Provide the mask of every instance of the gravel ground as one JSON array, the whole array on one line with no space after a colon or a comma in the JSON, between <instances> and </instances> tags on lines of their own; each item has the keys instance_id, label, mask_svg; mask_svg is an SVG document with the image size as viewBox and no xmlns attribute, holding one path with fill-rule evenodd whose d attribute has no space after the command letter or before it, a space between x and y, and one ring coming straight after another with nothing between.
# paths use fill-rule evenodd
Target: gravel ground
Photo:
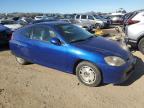
<instances>
[{"instance_id":1,"label":"gravel ground","mask_svg":"<svg viewBox=\"0 0 144 108\"><path fill-rule=\"evenodd\" d=\"M139 59L133 74L127 82L121 85L115 85L109 84L91 88L80 84L76 77L76 76L68 74L34 64L23 66L19 65L15 60L14 56L8 51L0 51L0 108L75 108L130 108L144 108L144 88L143 84L144 80L144 65L142 59L144 57L141 53L137 52L134 53Z\"/></svg>"}]
</instances>

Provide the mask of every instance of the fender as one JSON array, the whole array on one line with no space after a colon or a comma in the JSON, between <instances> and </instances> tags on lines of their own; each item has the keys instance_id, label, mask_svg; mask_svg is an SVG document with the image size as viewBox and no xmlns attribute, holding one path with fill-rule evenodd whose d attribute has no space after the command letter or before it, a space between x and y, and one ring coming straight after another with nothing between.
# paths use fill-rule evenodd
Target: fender
<instances>
[{"instance_id":1,"label":"fender","mask_svg":"<svg viewBox=\"0 0 144 108\"><path fill-rule=\"evenodd\" d=\"M140 33L139 32L139 36L137 40L137 44L138 44L140 40L144 37L144 31Z\"/></svg>"}]
</instances>

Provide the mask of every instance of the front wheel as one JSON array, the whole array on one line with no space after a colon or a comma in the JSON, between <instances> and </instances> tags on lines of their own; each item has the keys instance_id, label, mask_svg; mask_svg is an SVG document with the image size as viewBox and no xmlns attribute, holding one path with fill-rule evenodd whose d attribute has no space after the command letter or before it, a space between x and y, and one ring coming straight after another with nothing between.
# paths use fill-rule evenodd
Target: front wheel
<instances>
[{"instance_id":1,"label":"front wheel","mask_svg":"<svg viewBox=\"0 0 144 108\"><path fill-rule=\"evenodd\" d=\"M144 55L144 38L142 38L139 42L138 47L139 51L141 51Z\"/></svg>"},{"instance_id":2,"label":"front wheel","mask_svg":"<svg viewBox=\"0 0 144 108\"><path fill-rule=\"evenodd\" d=\"M102 77L100 72L98 68L93 64L89 62L85 61L80 63L79 63L76 69L76 74L79 80L79 81L88 86L95 87L95 86L99 86L102 80Z\"/></svg>"},{"instance_id":3,"label":"front wheel","mask_svg":"<svg viewBox=\"0 0 144 108\"><path fill-rule=\"evenodd\" d=\"M19 57L16 57L16 60L19 64L24 65L28 64L29 63L25 60Z\"/></svg>"},{"instance_id":4,"label":"front wheel","mask_svg":"<svg viewBox=\"0 0 144 108\"><path fill-rule=\"evenodd\" d=\"M103 27L101 25L97 23L96 25L95 23L95 28L97 29L101 29Z\"/></svg>"}]
</instances>

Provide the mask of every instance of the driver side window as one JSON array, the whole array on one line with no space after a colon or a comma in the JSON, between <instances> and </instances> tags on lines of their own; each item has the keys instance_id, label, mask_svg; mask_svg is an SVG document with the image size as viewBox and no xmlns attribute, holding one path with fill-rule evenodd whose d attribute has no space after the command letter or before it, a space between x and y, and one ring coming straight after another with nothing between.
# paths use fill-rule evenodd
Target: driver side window
<instances>
[{"instance_id":1,"label":"driver side window","mask_svg":"<svg viewBox=\"0 0 144 108\"><path fill-rule=\"evenodd\" d=\"M30 38L31 36L31 39L43 41L49 42L51 38L55 37L56 35L54 31L47 27L37 26L38 27L33 27L32 32Z\"/></svg>"}]
</instances>

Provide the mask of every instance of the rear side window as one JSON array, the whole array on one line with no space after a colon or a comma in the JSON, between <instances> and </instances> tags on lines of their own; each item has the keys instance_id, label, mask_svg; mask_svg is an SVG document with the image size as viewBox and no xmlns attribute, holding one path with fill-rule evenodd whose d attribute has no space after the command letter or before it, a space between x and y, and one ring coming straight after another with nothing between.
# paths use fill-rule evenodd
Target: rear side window
<instances>
[{"instance_id":1,"label":"rear side window","mask_svg":"<svg viewBox=\"0 0 144 108\"><path fill-rule=\"evenodd\" d=\"M27 38L30 38L30 36L32 32L32 28L30 27L26 28L24 30L20 31L20 34L23 34L21 35Z\"/></svg>"},{"instance_id":2,"label":"rear side window","mask_svg":"<svg viewBox=\"0 0 144 108\"><path fill-rule=\"evenodd\" d=\"M78 15L77 14L76 19L79 19L80 17L80 15Z\"/></svg>"},{"instance_id":3,"label":"rear side window","mask_svg":"<svg viewBox=\"0 0 144 108\"><path fill-rule=\"evenodd\" d=\"M87 19L87 16L86 15L82 15L81 18L82 19Z\"/></svg>"},{"instance_id":4,"label":"rear side window","mask_svg":"<svg viewBox=\"0 0 144 108\"><path fill-rule=\"evenodd\" d=\"M88 18L90 20L94 20L94 18L93 17L89 15Z\"/></svg>"},{"instance_id":5,"label":"rear side window","mask_svg":"<svg viewBox=\"0 0 144 108\"><path fill-rule=\"evenodd\" d=\"M55 32L49 28L47 27L43 27L37 26L39 27L34 27L32 30L32 32L30 36L31 39L38 40L45 41L49 42L51 38L56 36Z\"/></svg>"},{"instance_id":6,"label":"rear side window","mask_svg":"<svg viewBox=\"0 0 144 108\"><path fill-rule=\"evenodd\" d=\"M131 19L135 17L138 13L139 12L133 12L129 17L128 19Z\"/></svg>"}]
</instances>

